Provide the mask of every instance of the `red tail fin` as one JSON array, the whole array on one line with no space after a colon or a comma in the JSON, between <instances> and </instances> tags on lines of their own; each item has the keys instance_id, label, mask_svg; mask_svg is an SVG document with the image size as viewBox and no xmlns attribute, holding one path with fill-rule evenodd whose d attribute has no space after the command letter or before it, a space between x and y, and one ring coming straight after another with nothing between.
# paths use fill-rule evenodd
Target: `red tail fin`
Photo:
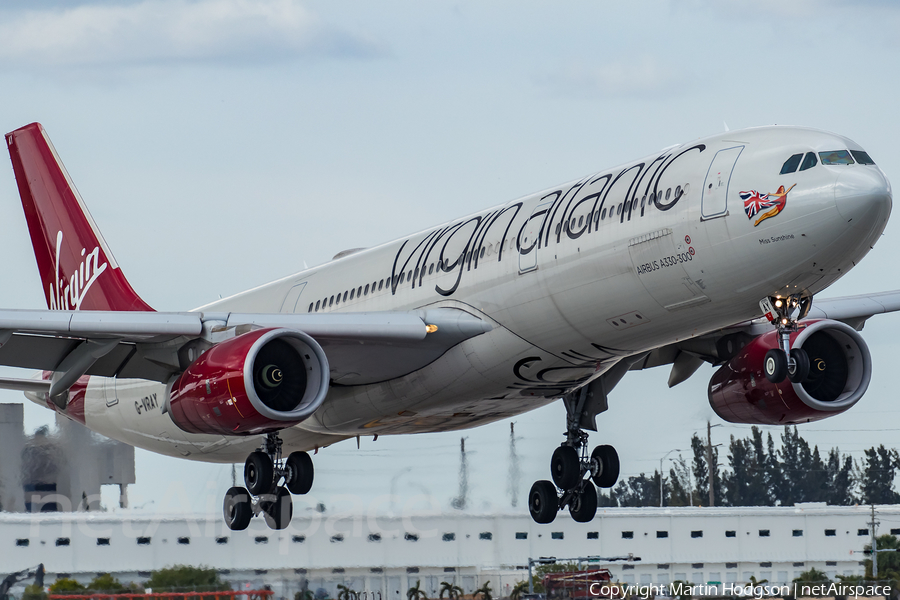
<instances>
[{"instance_id":1,"label":"red tail fin","mask_svg":"<svg viewBox=\"0 0 900 600\"><path fill-rule=\"evenodd\" d=\"M122 273L41 125L33 123L7 134L6 138L48 306L52 310L78 310L153 311L135 292Z\"/></svg>"}]
</instances>

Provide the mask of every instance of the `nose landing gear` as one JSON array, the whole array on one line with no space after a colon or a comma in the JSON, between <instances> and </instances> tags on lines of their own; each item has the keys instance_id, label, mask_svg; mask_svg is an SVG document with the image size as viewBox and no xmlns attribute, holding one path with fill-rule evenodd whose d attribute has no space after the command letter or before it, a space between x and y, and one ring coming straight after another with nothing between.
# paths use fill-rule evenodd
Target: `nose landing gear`
<instances>
[{"instance_id":1,"label":"nose landing gear","mask_svg":"<svg viewBox=\"0 0 900 600\"><path fill-rule=\"evenodd\" d=\"M292 452L284 462L281 457L282 440L275 432L267 435L260 450L251 453L245 462L244 477L246 488L238 487L231 487L225 495L223 509L226 525L232 530L245 530L253 517L262 514L270 528L280 530L287 527L292 517L292 501L291 494L305 495L312 487L314 472L312 460L306 452ZM283 485L277 485L283 479Z\"/></svg>"},{"instance_id":2,"label":"nose landing gear","mask_svg":"<svg viewBox=\"0 0 900 600\"><path fill-rule=\"evenodd\" d=\"M578 522L590 522L596 514L598 499L596 487L613 487L619 475L619 460L615 449L609 445L596 446L589 457L587 453L589 439L588 434L579 427L585 398L585 389L563 397L567 412L567 426L566 441L554 451L551 461L551 472L552 482L544 480L535 482L529 493L529 511L534 521L541 524L551 523L559 511L567 507L573 519Z\"/></svg>"},{"instance_id":3,"label":"nose landing gear","mask_svg":"<svg viewBox=\"0 0 900 600\"><path fill-rule=\"evenodd\" d=\"M760 301L760 306L766 318L776 327L778 334L779 348L773 348L766 353L764 360L764 372L768 380L773 383L781 383L786 377L793 383L801 383L807 379L809 372L809 359L807 353L801 348L791 348L790 335L799 329L798 321L807 316L812 305L812 298L796 294L785 297L767 297Z\"/></svg>"}]
</instances>

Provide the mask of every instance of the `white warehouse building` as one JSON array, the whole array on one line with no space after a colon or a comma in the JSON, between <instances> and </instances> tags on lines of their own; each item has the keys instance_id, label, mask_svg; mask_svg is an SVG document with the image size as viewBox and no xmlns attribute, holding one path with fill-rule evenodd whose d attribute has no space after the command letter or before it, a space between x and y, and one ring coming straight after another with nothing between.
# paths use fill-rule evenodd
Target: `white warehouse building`
<instances>
[{"instance_id":1,"label":"white warehouse building","mask_svg":"<svg viewBox=\"0 0 900 600\"><path fill-rule=\"evenodd\" d=\"M335 599L338 583L389 600L405 600L407 590L418 581L429 598L438 597L441 581L451 581L470 593L488 581L496 596L507 596L516 582L526 578L529 557L611 557L633 555L634 561L602 562L620 582L664 584L677 580L693 582L747 582L752 577L782 584L814 566L830 576L864 574L862 548L871 541L871 509L865 506L843 507L808 504L791 507L739 508L601 508L592 523L576 523L564 512L550 525L536 525L527 513L479 515L460 512L410 515L400 517L319 513L296 514L288 530L272 531L256 518L245 532L228 531L219 515L156 515L138 511L112 513L0 514L0 563L4 574L44 563L50 581L67 575L85 583L100 573L111 573L124 582L146 580L152 570L177 564L204 565L218 569L223 578L242 588L271 585L276 597L292 598L299 589L324 590ZM900 534L900 506L877 506L878 534Z\"/></svg>"}]
</instances>

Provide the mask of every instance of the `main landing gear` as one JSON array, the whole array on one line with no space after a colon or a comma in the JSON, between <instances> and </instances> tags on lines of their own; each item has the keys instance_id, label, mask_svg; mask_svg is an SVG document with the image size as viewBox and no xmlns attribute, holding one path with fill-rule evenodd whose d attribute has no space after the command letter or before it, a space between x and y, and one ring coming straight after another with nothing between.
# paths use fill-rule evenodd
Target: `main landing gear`
<instances>
[{"instance_id":1,"label":"main landing gear","mask_svg":"<svg viewBox=\"0 0 900 600\"><path fill-rule=\"evenodd\" d=\"M567 412L567 426L566 441L554 451L551 460L551 470L552 482L544 480L535 482L529 494L529 511L534 521L541 524L551 523L556 517L557 512L567 507L573 519L578 522L590 522L596 514L598 501L596 486L608 488L614 486L619 476L619 460L616 450L610 445L597 445L588 457L588 434L578 426L584 406L586 389L563 397Z\"/></svg>"},{"instance_id":2,"label":"main landing gear","mask_svg":"<svg viewBox=\"0 0 900 600\"><path fill-rule=\"evenodd\" d=\"M282 441L276 433L269 433L260 449L250 454L245 463L244 474L245 487L232 487L226 492L223 509L226 525L232 530L243 530L248 526L252 517L262 514L270 528L280 530L288 526L292 517L292 494L302 495L308 493L312 486L314 473L312 460L306 452L292 452L286 460L282 460ZM278 484L283 478L283 485Z\"/></svg>"},{"instance_id":3,"label":"main landing gear","mask_svg":"<svg viewBox=\"0 0 900 600\"><path fill-rule=\"evenodd\" d=\"M765 315L777 329L779 346L768 351L765 355L763 369L767 379L773 383L781 383L786 377L793 383L805 382L809 374L810 363L807 353L801 348L791 348L790 336L798 330L798 321L808 314L812 304L812 298L795 294L785 297L767 297L760 301L760 305Z\"/></svg>"}]
</instances>

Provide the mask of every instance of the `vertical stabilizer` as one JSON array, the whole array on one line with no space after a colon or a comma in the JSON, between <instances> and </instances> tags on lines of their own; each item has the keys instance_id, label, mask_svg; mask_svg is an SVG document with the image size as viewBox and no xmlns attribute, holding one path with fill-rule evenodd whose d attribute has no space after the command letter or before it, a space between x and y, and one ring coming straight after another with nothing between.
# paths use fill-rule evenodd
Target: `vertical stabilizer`
<instances>
[{"instance_id":1,"label":"vertical stabilizer","mask_svg":"<svg viewBox=\"0 0 900 600\"><path fill-rule=\"evenodd\" d=\"M6 138L48 306L51 310L78 310L153 311L135 292L122 273L40 123L33 123L7 134Z\"/></svg>"}]
</instances>

